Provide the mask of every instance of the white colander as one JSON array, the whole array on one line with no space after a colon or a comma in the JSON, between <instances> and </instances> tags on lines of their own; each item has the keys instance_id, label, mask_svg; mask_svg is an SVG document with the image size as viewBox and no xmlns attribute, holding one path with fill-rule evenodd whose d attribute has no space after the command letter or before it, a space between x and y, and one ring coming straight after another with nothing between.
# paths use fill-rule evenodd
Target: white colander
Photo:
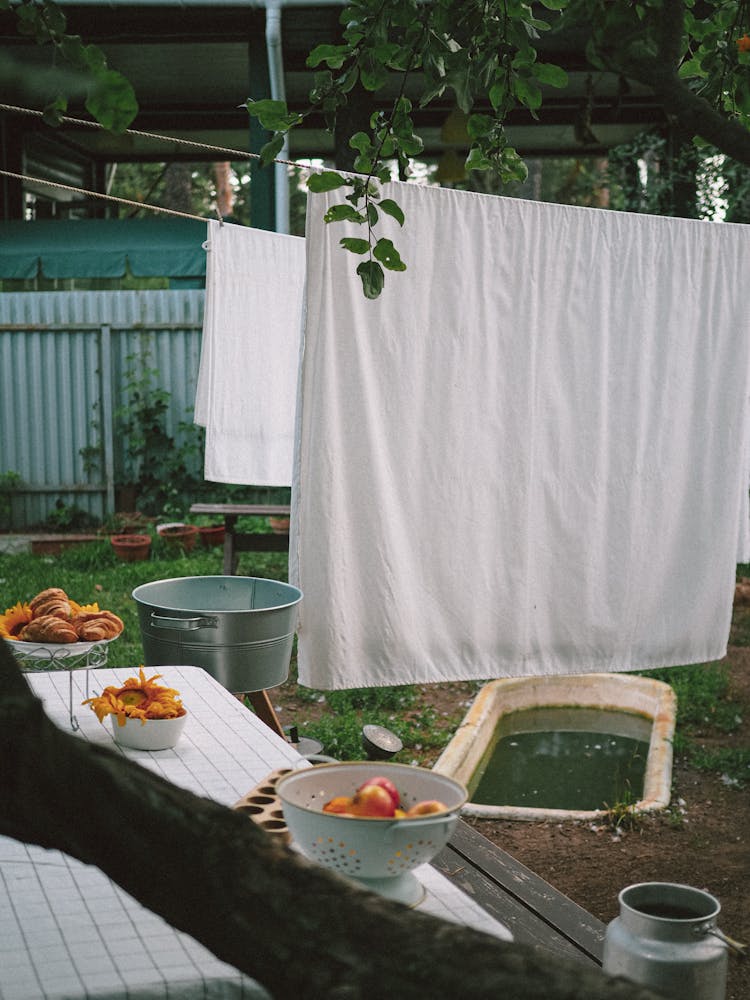
<instances>
[{"instance_id":1,"label":"white colander","mask_svg":"<svg viewBox=\"0 0 750 1000\"><path fill-rule=\"evenodd\" d=\"M290 773L280 779L277 788L287 826L295 844L305 856L345 876L358 880L373 890L411 905L421 901L424 891L411 870L419 865L431 861L449 841L458 819L458 812L468 798L465 786L446 776L426 769L401 764L380 762L327 763ZM385 776L398 788L404 809L424 800L438 800L446 806L445 811L412 818L350 817L322 811L325 803L336 796L351 796L368 778Z\"/></svg>"}]
</instances>

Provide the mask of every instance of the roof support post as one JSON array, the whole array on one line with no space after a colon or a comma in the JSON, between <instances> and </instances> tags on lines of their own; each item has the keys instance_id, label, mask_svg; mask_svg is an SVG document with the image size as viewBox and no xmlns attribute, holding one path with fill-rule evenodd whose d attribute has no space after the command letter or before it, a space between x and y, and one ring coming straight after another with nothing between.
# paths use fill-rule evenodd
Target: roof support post
<instances>
[{"instance_id":1,"label":"roof support post","mask_svg":"<svg viewBox=\"0 0 750 1000\"><path fill-rule=\"evenodd\" d=\"M272 99L286 101L283 61L281 29L281 9L283 0L268 0L266 11L266 42L271 94ZM289 182L286 163L274 163L275 231L282 233L289 233ZM286 138L279 155L282 160L289 160L289 147L288 138Z\"/></svg>"},{"instance_id":2,"label":"roof support post","mask_svg":"<svg viewBox=\"0 0 750 1000\"><path fill-rule=\"evenodd\" d=\"M253 227L272 231L276 229L275 208L275 178L273 170L261 167L257 160L252 160L250 168L251 183L250 200L250 222ZM248 47L249 90L250 97L255 100L267 98L270 88L268 53L263 32L251 25ZM249 128L249 152L259 153L262 147L271 137L269 132L261 127L257 119L250 115ZM253 14L253 19L265 16Z\"/></svg>"},{"instance_id":3,"label":"roof support post","mask_svg":"<svg viewBox=\"0 0 750 1000\"><path fill-rule=\"evenodd\" d=\"M12 115L0 113L0 166L5 170L20 174L24 172L24 133L23 124L17 116L14 120ZM5 221L23 220L24 216L24 194L22 181L5 176L0 176L0 220Z\"/></svg>"}]
</instances>

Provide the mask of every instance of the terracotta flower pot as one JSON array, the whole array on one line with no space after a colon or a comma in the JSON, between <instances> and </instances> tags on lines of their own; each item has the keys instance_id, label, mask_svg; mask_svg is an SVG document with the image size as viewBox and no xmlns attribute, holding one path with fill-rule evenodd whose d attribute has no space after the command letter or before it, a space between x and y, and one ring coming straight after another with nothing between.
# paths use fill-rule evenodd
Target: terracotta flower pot
<instances>
[{"instance_id":1,"label":"terracotta flower pot","mask_svg":"<svg viewBox=\"0 0 750 1000\"><path fill-rule=\"evenodd\" d=\"M157 527L157 531L160 537L169 545L182 548L185 552L190 551L194 548L198 535L198 527L194 525L173 523L175 524L162 525Z\"/></svg>"},{"instance_id":2,"label":"terracotta flower pot","mask_svg":"<svg viewBox=\"0 0 750 1000\"><path fill-rule=\"evenodd\" d=\"M131 534L124 534L111 536L110 541L117 557L123 561L141 561L147 559L149 555L151 544L151 538L149 535Z\"/></svg>"},{"instance_id":3,"label":"terracotta flower pot","mask_svg":"<svg viewBox=\"0 0 750 1000\"><path fill-rule=\"evenodd\" d=\"M205 547L220 546L224 544L225 534L224 525L211 525L209 526L198 526L198 532L202 543Z\"/></svg>"},{"instance_id":4,"label":"terracotta flower pot","mask_svg":"<svg viewBox=\"0 0 750 1000\"><path fill-rule=\"evenodd\" d=\"M269 516L268 521L274 534L288 534L290 526L290 517L283 517Z\"/></svg>"}]
</instances>

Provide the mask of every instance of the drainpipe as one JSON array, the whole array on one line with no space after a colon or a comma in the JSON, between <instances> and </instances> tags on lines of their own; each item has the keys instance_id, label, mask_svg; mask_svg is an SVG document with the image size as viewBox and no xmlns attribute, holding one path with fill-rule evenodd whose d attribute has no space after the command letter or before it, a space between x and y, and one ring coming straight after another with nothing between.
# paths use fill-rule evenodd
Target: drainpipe
<instances>
[{"instance_id":1,"label":"drainpipe","mask_svg":"<svg viewBox=\"0 0 750 1000\"><path fill-rule=\"evenodd\" d=\"M281 30L281 7L284 0L268 0L266 7L266 41L271 93L272 100L286 101L285 93ZM290 226L289 219L289 182L286 164L276 162L274 166L275 176L275 223L277 232L288 234ZM289 160L289 148L288 139L286 138L278 156L285 160Z\"/></svg>"}]
</instances>

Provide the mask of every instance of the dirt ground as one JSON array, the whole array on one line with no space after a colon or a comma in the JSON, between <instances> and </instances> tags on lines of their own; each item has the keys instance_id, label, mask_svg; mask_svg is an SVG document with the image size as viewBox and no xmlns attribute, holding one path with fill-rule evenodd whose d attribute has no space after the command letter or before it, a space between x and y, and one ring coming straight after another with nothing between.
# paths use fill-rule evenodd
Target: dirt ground
<instances>
[{"instance_id":1,"label":"dirt ground","mask_svg":"<svg viewBox=\"0 0 750 1000\"><path fill-rule=\"evenodd\" d=\"M477 830L605 923L618 915L617 893L624 887L640 881L671 881L705 889L717 897L723 907L718 926L740 942L750 942L750 790L737 790L722 781L720 775L701 772L676 757L673 768L673 796L669 811L643 820L636 829L618 835L606 826L573 822L539 823L469 819ZM743 720L740 730L729 737L706 737L705 744L750 746L750 647L731 647L726 661L731 677L730 699L738 703ZM473 689L463 684L422 686L420 698L442 713L463 712ZM312 706L295 698L296 688L291 684L275 689L272 697L283 725L295 724L325 711L325 705ZM726 1000L750 1000L750 958L741 960L731 957Z\"/></svg>"}]
</instances>

